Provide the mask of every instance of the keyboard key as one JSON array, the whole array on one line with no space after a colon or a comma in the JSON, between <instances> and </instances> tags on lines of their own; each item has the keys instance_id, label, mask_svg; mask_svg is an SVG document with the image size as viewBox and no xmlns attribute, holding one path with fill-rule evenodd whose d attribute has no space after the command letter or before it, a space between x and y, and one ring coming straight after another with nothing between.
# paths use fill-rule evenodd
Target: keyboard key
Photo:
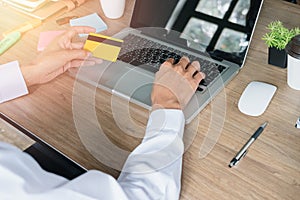
<instances>
[{"instance_id":1,"label":"keyboard key","mask_svg":"<svg viewBox=\"0 0 300 200\"><path fill-rule=\"evenodd\" d=\"M139 66L143 64L146 64L144 63L139 60L134 60L129 63L135 66Z\"/></svg>"}]
</instances>

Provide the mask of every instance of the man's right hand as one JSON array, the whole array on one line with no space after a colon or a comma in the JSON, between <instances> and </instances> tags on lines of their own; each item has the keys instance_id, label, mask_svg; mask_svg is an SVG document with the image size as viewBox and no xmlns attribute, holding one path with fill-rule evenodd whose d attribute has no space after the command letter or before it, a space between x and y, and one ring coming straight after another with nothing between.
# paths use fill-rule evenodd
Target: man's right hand
<instances>
[{"instance_id":1,"label":"man's right hand","mask_svg":"<svg viewBox=\"0 0 300 200\"><path fill-rule=\"evenodd\" d=\"M205 74L200 71L200 65L198 61L191 62L187 57L182 57L178 63L174 65L174 59L170 58L162 64L158 72L156 73L151 96L152 104L152 110L159 109L184 109L187 104L190 100L195 92L201 80L205 78Z\"/></svg>"},{"instance_id":2,"label":"man's right hand","mask_svg":"<svg viewBox=\"0 0 300 200\"><path fill-rule=\"evenodd\" d=\"M79 36L77 35L83 33L87 34L91 32L95 32L95 28L82 26L83 27L72 27L67 31L54 39L48 47L42 52L28 65L21 67L22 73L26 82L27 86L45 83L53 79L66 71L70 68L76 67L80 67L84 63L85 66L92 65L102 62L102 60L93 57L89 57L89 52L83 49L84 43L83 41L76 42L72 40Z\"/></svg>"}]
</instances>

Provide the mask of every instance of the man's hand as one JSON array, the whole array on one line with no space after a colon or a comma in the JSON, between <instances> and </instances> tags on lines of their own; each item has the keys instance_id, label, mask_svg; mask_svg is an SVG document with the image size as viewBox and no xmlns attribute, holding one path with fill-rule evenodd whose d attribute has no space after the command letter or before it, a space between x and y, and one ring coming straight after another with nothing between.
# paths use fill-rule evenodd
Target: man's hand
<instances>
[{"instance_id":1,"label":"man's hand","mask_svg":"<svg viewBox=\"0 0 300 200\"><path fill-rule=\"evenodd\" d=\"M74 42L73 39L81 33L86 33L95 32L95 29L90 27L72 27L72 28L56 38L41 54L36 57L30 65L25 66L21 66L21 70L25 80L27 86L38 84L45 83L53 79L59 75L63 73L70 68L75 67L80 67L84 61L84 65L93 65L102 61L100 59L92 58L88 58L89 52L83 50L84 42L80 41L78 42Z\"/></svg>"},{"instance_id":2,"label":"man's hand","mask_svg":"<svg viewBox=\"0 0 300 200\"><path fill-rule=\"evenodd\" d=\"M195 92L201 80L205 78L205 74L200 71L200 65L198 61L191 62L187 57L182 57L178 63L174 65L174 59L169 59L162 64L159 71L156 73L151 96L152 104L152 110L161 108L168 109L184 109L187 104Z\"/></svg>"}]
</instances>

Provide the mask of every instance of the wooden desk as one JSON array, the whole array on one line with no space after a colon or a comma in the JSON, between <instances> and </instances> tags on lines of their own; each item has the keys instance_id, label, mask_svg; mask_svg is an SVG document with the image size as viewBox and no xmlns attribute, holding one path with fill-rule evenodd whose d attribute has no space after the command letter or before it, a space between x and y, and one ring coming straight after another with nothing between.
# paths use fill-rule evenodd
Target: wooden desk
<instances>
[{"instance_id":1,"label":"wooden desk","mask_svg":"<svg viewBox=\"0 0 300 200\"><path fill-rule=\"evenodd\" d=\"M185 134L186 151L184 155L181 199L287 199L298 199L300 195L300 130L293 127L300 114L300 92L289 88L286 82L286 70L267 64L267 48L261 38L266 31L265 26L270 22L276 19L280 20L289 28L300 25L300 10L299 6L278 0L265 0L244 68L226 87L199 115L193 122L186 127ZM88 147L83 145L88 137L82 138L81 130L76 129L72 109L72 94L74 86L78 86L70 75L64 74L50 83L30 88L30 95L0 105L0 110L34 133L42 139L88 169L98 169L117 177L119 172L103 164L94 157L105 154L105 152L97 152L101 141L94 140L95 146ZM116 105L111 103L111 94L97 89L95 107L97 119L105 135L118 147L129 153L140 141L137 136L142 137L149 112L130 103L130 116L136 127L127 122L128 116L117 111L122 109L126 102L120 102ZM263 81L276 85L278 89L271 103L265 113L258 117L250 117L243 114L237 108L238 99L247 84L254 80ZM50 19L34 30L25 34L20 42L1 57L0 64L17 59L24 63L29 62L36 54L36 46L39 32L54 29L61 29L67 26L57 27L54 21ZM98 0L91 0L68 15L84 15L95 11L104 18L110 28L105 34L112 34L128 25L132 9L133 1L127 1L125 16L119 20L109 20L105 18L99 6ZM251 148L248 154L236 168L230 169L227 164L263 121L269 121L267 128ZM97 136L92 132L96 127L91 123L87 129L92 139ZM83 91L92 92L94 88L82 84ZM84 104L90 100L82 94L79 104ZM116 157L123 162L125 158L122 153ZM114 121L120 118L121 125ZM109 156L105 159L114 159ZM135 134L130 136L129 132Z\"/></svg>"}]
</instances>

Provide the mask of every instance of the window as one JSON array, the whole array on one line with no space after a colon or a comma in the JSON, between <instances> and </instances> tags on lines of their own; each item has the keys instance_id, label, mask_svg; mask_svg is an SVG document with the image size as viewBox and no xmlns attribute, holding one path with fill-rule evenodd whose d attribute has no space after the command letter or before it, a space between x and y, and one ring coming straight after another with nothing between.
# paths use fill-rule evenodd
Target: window
<instances>
[{"instance_id":1,"label":"window","mask_svg":"<svg viewBox=\"0 0 300 200\"><path fill-rule=\"evenodd\" d=\"M181 13L178 17L177 23L174 24L174 29L182 32L181 37L190 41L191 47L201 51L213 51L217 49L228 53L235 52L242 52L247 48L249 39L247 34L249 31L247 28L247 23L246 19L250 8L251 0L187 0L185 5Z\"/></svg>"},{"instance_id":2,"label":"window","mask_svg":"<svg viewBox=\"0 0 300 200\"><path fill-rule=\"evenodd\" d=\"M232 0L202 0L201 2L200 0L196 8L196 10L197 12L201 12L205 14L219 18L223 18L229 7Z\"/></svg>"},{"instance_id":3,"label":"window","mask_svg":"<svg viewBox=\"0 0 300 200\"><path fill-rule=\"evenodd\" d=\"M236 5L229 19L229 21L235 23L239 24L243 26L246 26L246 17L248 13L250 6L250 0L240 0Z\"/></svg>"},{"instance_id":4,"label":"window","mask_svg":"<svg viewBox=\"0 0 300 200\"><path fill-rule=\"evenodd\" d=\"M242 52L247 48L248 44L247 40L246 42L247 37L248 36L244 33L239 32L234 30L225 28L222 32L219 38L215 48L216 49L226 52L230 53L233 52Z\"/></svg>"},{"instance_id":5,"label":"window","mask_svg":"<svg viewBox=\"0 0 300 200\"><path fill-rule=\"evenodd\" d=\"M217 25L206 21L195 18L191 18L187 24L183 32L182 33L181 38L187 39L188 41L192 42L192 46L199 50L204 51L209 44L216 31L218 27Z\"/></svg>"}]
</instances>

